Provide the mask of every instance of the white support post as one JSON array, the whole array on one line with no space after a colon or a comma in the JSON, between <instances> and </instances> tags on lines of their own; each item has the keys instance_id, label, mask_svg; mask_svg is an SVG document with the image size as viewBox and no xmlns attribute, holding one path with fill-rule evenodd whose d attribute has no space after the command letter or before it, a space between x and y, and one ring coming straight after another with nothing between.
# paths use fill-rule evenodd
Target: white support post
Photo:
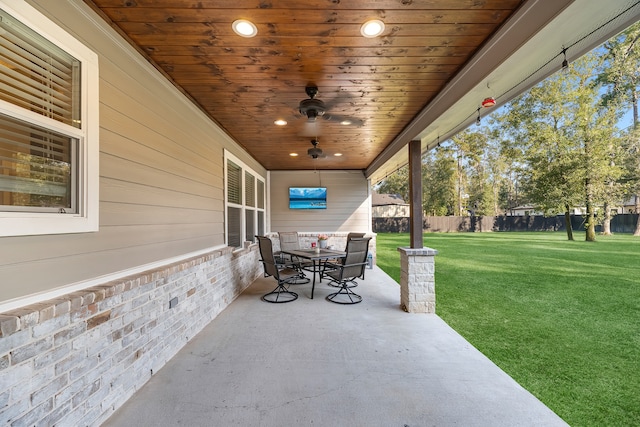
<instances>
[{"instance_id":1,"label":"white support post","mask_svg":"<svg viewBox=\"0 0 640 427\"><path fill-rule=\"evenodd\" d=\"M424 248L416 249L405 247L397 248L401 255L401 305L404 310L410 313L435 313L435 260L436 250L429 248Z\"/></svg>"}]
</instances>

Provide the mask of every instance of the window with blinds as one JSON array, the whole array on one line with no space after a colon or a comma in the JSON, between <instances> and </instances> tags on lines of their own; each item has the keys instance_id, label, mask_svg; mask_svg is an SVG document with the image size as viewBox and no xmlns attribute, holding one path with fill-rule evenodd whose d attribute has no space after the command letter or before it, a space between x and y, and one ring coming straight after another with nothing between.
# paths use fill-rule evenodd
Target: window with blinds
<instances>
[{"instance_id":1,"label":"window with blinds","mask_svg":"<svg viewBox=\"0 0 640 427\"><path fill-rule=\"evenodd\" d=\"M225 149L226 181L226 213L227 245L234 247L242 247L243 242L248 241L255 242L255 235L265 235L265 182L253 171Z\"/></svg>"},{"instance_id":2,"label":"window with blinds","mask_svg":"<svg viewBox=\"0 0 640 427\"><path fill-rule=\"evenodd\" d=\"M97 193L98 178L97 163L97 106L97 85L98 79L97 56L30 6L21 2L7 2L0 0L0 236L31 234L46 234L97 231L98 201L90 191ZM37 32L39 25L46 23L49 32L46 37ZM62 44L73 47L74 55L70 54ZM61 220L62 213L77 219Z\"/></svg>"}]
</instances>

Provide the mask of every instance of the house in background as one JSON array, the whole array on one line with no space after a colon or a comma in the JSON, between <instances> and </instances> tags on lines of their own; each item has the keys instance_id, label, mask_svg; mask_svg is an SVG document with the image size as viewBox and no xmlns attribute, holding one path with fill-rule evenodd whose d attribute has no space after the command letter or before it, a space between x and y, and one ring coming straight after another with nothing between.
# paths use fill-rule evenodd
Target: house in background
<instances>
[{"instance_id":1,"label":"house in background","mask_svg":"<svg viewBox=\"0 0 640 427\"><path fill-rule=\"evenodd\" d=\"M372 194L372 218L385 218L408 217L410 216L409 208L409 204L404 201L398 194L380 194L374 191Z\"/></svg>"},{"instance_id":2,"label":"house in background","mask_svg":"<svg viewBox=\"0 0 640 427\"><path fill-rule=\"evenodd\" d=\"M638 206L640 206L640 201L637 195L636 196L632 196L624 202L620 208L620 212L618 213L625 214L632 214L639 213L638 210Z\"/></svg>"},{"instance_id":3,"label":"house in background","mask_svg":"<svg viewBox=\"0 0 640 427\"><path fill-rule=\"evenodd\" d=\"M612 214L634 214L636 207L636 196L633 196L617 205L612 206ZM508 215L513 216L527 216L544 215L543 212L536 210L535 206L531 205L524 205L513 208L508 211ZM573 207L569 210L571 215L586 215L586 209L583 205L579 207ZM602 207L597 208L601 209Z\"/></svg>"},{"instance_id":4,"label":"house in background","mask_svg":"<svg viewBox=\"0 0 640 427\"><path fill-rule=\"evenodd\" d=\"M513 216L522 216L539 215L543 215L543 213L536 210L536 208L532 205L521 205L508 210L506 215Z\"/></svg>"}]
</instances>

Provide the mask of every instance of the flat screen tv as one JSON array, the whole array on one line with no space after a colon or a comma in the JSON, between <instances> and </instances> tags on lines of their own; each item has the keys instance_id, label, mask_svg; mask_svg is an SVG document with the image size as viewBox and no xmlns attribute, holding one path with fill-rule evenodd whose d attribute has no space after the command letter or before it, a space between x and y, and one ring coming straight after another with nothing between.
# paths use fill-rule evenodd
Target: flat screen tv
<instances>
[{"instance_id":1,"label":"flat screen tv","mask_svg":"<svg viewBox=\"0 0 640 427\"><path fill-rule=\"evenodd\" d=\"M327 209L327 187L289 187L289 209Z\"/></svg>"}]
</instances>

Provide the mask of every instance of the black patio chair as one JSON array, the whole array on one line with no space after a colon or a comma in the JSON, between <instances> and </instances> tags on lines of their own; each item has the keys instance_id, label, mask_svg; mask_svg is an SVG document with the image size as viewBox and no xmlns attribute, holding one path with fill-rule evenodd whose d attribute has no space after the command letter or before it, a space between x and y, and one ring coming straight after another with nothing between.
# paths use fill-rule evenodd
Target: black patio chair
<instances>
[{"instance_id":1,"label":"black patio chair","mask_svg":"<svg viewBox=\"0 0 640 427\"><path fill-rule=\"evenodd\" d=\"M273 303L284 303L293 301L298 298L298 294L288 290L286 286L292 284L295 280L299 278L299 271L286 267L280 267L276 262L273 252L272 242L269 238L262 236L255 236L258 240L261 259L264 269L265 276L272 276L278 283L275 289L261 297L262 301Z\"/></svg>"},{"instance_id":2,"label":"black patio chair","mask_svg":"<svg viewBox=\"0 0 640 427\"><path fill-rule=\"evenodd\" d=\"M279 252L278 255L281 262L290 268L299 271L299 278L295 284L304 284L309 283L310 279L305 276L304 269L308 270L312 268L312 262L308 261L302 261L297 257ZM286 250L299 250L300 248L298 232L278 232L280 243L280 247L281 251Z\"/></svg>"},{"instance_id":3,"label":"black patio chair","mask_svg":"<svg viewBox=\"0 0 640 427\"><path fill-rule=\"evenodd\" d=\"M323 271L321 277L325 276L327 271L334 270L342 263L342 259L335 258L337 259L330 259L326 260L323 266ZM360 232L349 232L346 239L347 245L350 240L356 238L363 238L366 233ZM358 285L355 281L352 281L352 285L349 287L354 287ZM364 269L361 277L364 281ZM344 250L346 253L346 246ZM332 286L336 286L333 283Z\"/></svg>"},{"instance_id":4,"label":"black patio chair","mask_svg":"<svg viewBox=\"0 0 640 427\"><path fill-rule=\"evenodd\" d=\"M347 241L346 255L341 264L336 264L336 268L325 275L331 278L330 283L339 287L338 291L327 296L326 299L332 302L342 304L355 304L362 301L362 297L351 290L355 279L362 277L367 264L367 258L370 238L355 238Z\"/></svg>"}]
</instances>

